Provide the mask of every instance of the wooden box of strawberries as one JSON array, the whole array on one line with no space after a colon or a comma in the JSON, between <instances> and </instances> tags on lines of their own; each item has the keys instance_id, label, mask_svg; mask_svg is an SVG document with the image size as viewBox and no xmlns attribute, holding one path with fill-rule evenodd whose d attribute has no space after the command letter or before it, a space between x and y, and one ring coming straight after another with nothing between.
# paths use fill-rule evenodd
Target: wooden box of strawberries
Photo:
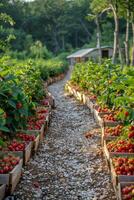
<instances>
[{"instance_id":1,"label":"wooden box of strawberries","mask_svg":"<svg viewBox=\"0 0 134 200\"><path fill-rule=\"evenodd\" d=\"M115 156L134 157L134 144L130 141L119 139L115 139L117 140L104 140L103 147L103 149L104 155L108 164L109 167L110 158L114 157Z\"/></svg>"},{"instance_id":2,"label":"wooden box of strawberries","mask_svg":"<svg viewBox=\"0 0 134 200\"><path fill-rule=\"evenodd\" d=\"M122 135L121 134L123 133L123 126L122 125L118 125L114 127L103 127L102 130L102 136L101 141L102 139L102 145L104 145L104 141L106 140L110 140L108 141L113 140L114 140L118 137Z\"/></svg>"},{"instance_id":3,"label":"wooden box of strawberries","mask_svg":"<svg viewBox=\"0 0 134 200\"><path fill-rule=\"evenodd\" d=\"M111 112L111 110L106 107L103 107L103 108L97 105L94 107L94 108L96 112L95 113L97 118L98 116L102 117L107 114L110 114Z\"/></svg>"},{"instance_id":4,"label":"wooden box of strawberries","mask_svg":"<svg viewBox=\"0 0 134 200\"><path fill-rule=\"evenodd\" d=\"M110 159L111 177L112 181L114 187L117 188L118 184L122 182L134 182L134 157L112 157L114 158Z\"/></svg>"},{"instance_id":5,"label":"wooden box of strawberries","mask_svg":"<svg viewBox=\"0 0 134 200\"><path fill-rule=\"evenodd\" d=\"M37 106L36 112L36 116L33 116L29 117L27 128L27 130L32 131L30 130L35 131L39 131L40 133L40 140L43 140L44 138L45 129L47 129L49 121L49 112L50 114L49 110L42 106L38 107Z\"/></svg>"},{"instance_id":6,"label":"wooden box of strawberries","mask_svg":"<svg viewBox=\"0 0 134 200\"><path fill-rule=\"evenodd\" d=\"M1 153L0 156L0 184L6 184L8 187L9 192L12 193L14 191L16 186L19 181L22 174L22 168L23 160L21 159L17 156L13 154L9 153Z\"/></svg>"},{"instance_id":7,"label":"wooden box of strawberries","mask_svg":"<svg viewBox=\"0 0 134 200\"><path fill-rule=\"evenodd\" d=\"M23 141L28 142L32 142L33 143L32 148L31 150L35 152L36 152L39 146L40 140L40 132L39 131L35 131L34 130L32 131L33 130L29 131L24 130L26 131L19 131L21 132L17 133L17 137ZM29 152L30 154L30 151Z\"/></svg>"},{"instance_id":8,"label":"wooden box of strawberries","mask_svg":"<svg viewBox=\"0 0 134 200\"><path fill-rule=\"evenodd\" d=\"M4 152L8 152L6 153L10 152L13 153L23 159L23 162L25 166L29 160L31 156L33 143L32 141L25 140L21 138L22 133L18 133L16 136L16 139L10 140L8 140L4 142L4 146L2 148L1 146L1 151L0 153ZM28 136L24 136L25 138Z\"/></svg>"},{"instance_id":9,"label":"wooden box of strawberries","mask_svg":"<svg viewBox=\"0 0 134 200\"><path fill-rule=\"evenodd\" d=\"M5 196L6 190L6 184L2 184L2 186L0 183L0 200L3 200Z\"/></svg>"},{"instance_id":10,"label":"wooden box of strawberries","mask_svg":"<svg viewBox=\"0 0 134 200\"><path fill-rule=\"evenodd\" d=\"M118 184L118 196L119 200L133 200L134 198L134 182L122 182Z\"/></svg>"},{"instance_id":11,"label":"wooden box of strawberries","mask_svg":"<svg viewBox=\"0 0 134 200\"><path fill-rule=\"evenodd\" d=\"M116 117L117 116L113 113L109 114L105 114L103 117L104 125L104 127L113 127L119 125L123 124L122 123L122 122L117 120Z\"/></svg>"},{"instance_id":12,"label":"wooden box of strawberries","mask_svg":"<svg viewBox=\"0 0 134 200\"><path fill-rule=\"evenodd\" d=\"M132 140L126 139L126 140L119 137L120 138L118 138L114 140L105 140L104 143L104 148L108 150L107 151L109 152L110 157L115 155L120 156L134 156L134 142Z\"/></svg>"}]
</instances>

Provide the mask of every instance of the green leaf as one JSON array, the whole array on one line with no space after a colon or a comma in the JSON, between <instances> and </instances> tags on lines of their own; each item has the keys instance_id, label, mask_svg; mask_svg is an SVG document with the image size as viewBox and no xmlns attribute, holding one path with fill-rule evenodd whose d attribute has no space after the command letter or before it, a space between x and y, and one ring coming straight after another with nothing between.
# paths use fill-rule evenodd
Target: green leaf
<instances>
[{"instance_id":1,"label":"green leaf","mask_svg":"<svg viewBox=\"0 0 134 200\"><path fill-rule=\"evenodd\" d=\"M7 127L3 126L0 126L0 130L6 132L10 132L10 131Z\"/></svg>"},{"instance_id":2,"label":"green leaf","mask_svg":"<svg viewBox=\"0 0 134 200\"><path fill-rule=\"evenodd\" d=\"M16 103L13 101L9 99L8 101L9 105L16 109Z\"/></svg>"}]
</instances>

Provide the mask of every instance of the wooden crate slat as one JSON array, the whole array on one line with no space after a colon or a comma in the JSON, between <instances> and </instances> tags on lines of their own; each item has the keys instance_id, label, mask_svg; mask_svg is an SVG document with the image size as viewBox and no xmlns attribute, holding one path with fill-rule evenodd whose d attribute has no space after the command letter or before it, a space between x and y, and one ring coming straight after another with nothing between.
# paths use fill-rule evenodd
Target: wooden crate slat
<instances>
[{"instance_id":1,"label":"wooden crate slat","mask_svg":"<svg viewBox=\"0 0 134 200\"><path fill-rule=\"evenodd\" d=\"M9 182L9 174L0 174L0 184L7 184L8 186Z\"/></svg>"},{"instance_id":2,"label":"wooden crate slat","mask_svg":"<svg viewBox=\"0 0 134 200\"><path fill-rule=\"evenodd\" d=\"M22 167L23 161L21 160L18 166L17 165L15 170L14 173L10 174L12 175L10 179L10 182L9 191L11 195L14 191L17 185L20 180L22 173Z\"/></svg>"},{"instance_id":3,"label":"wooden crate slat","mask_svg":"<svg viewBox=\"0 0 134 200\"><path fill-rule=\"evenodd\" d=\"M24 164L28 164L27 163L30 159L32 151L32 147L33 143L31 141L26 147L24 153Z\"/></svg>"},{"instance_id":4,"label":"wooden crate slat","mask_svg":"<svg viewBox=\"0 0 134 200\"><path fill-rule=\"evenodd\" d=\"M37 136L36 137L33 143L33 151L35 151L36 152L39 146L40 140L40 136L39 135Z\"/></svg>"},{"instance_id":5,"label":"wooden crate slat","mask_svg":"<svg viewBox=\"0 0 134 200\"><path fill-rule=\"evenodd\" d=\"M91 111L92 114L94 111L94 104L90 99L88 96L87 101L87 105Z\"/></svg>"},{"instance_id":6,"label":"wooden crate slat","mask_svg":"<svg viewBox=\"0 0 134 200\"><path fill-rule=\"evenodd\" d=\"M122 123L118 121L104 121L104 126L107 127L107 126L110 127L114 127L118 125L121 125Z\"/></svg>"},{"instance_id":7,"label":"wooden crate slat","mask_svg":"<svg viewBox=\"0 0 134 200\"><path fill-rule=\"evenodd\" d=\"M3 200L5 196L6 188L6 184L2 184L4 185L0 185L0 200Z\"/></svg>"}]
</instances>

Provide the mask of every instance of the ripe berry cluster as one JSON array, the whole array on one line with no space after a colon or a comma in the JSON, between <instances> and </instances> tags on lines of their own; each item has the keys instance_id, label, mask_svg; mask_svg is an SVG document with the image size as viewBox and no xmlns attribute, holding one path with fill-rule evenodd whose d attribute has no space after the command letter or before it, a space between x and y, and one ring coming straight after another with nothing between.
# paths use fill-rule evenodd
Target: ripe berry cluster
<instances>
[{"instance_id":1,"label":"ripe berry cluster","mask_svg":"<svg viewBox=\"0 0 134 200\"><path fill-rule=\"evenodd\" d=\"M129 129L128 137L131 139L134 139L134 126L130 126Z\"/></svg>"},{"instance_id":2,"label":"ripe berry cluster","mask_svg":"<svg viewBox=\"0 0 134 200\"><path fill-rule=\"evenodd\" d=\"M12 171L12 170L14 167L15 166L19 163L20 159L19 157L16 157L12 155L8 155L6 156L2 157L4 158L0 158L0 174L5 174L11 171Z\"/></svg>"},{"instance_id":3,"label":"ripe berry cluster","mask_svg":"<svg viewBox=\"0 0 134 200\"><path fill-rule=\"evenodd\" d=\"M104 135L107 136L120 136L122 132L123 126L119 125L115 126L117 127L109 127L105 128L105 130Z\"/></svg>"},{"instance_id":4,"label":"ripe berry cluster","mask_svg":"<svg viewBox=\"0 0 134 200\"><path fill-rule=\"evenodd\" d=\"M25 142L21 142L16 140L14 140L8 145L8 149L11 151L24 151L25 147L26 147L26 143Z\"/></svg>"},{"instance_id":5,"label":"ripe berry cluster","mask_svg":"<svg viewBox=\"0 0 134 200\"><path fill-rule=\"evenodd\" d=\"M115 152L130 153L134 153L134 143L130 141L126 140L114 140L116 141L112 141L107 144L107 147L110 152Z\"/></svg>"},{"instance_id":6,"label":"ripe berry cluster","mask_svg":"<svg viewBox=\"0 0 134 200\"><path fill-rule=\"evenodd\" d=\"M97 109L98 112L102 112L105 113L106 111L106 113L111 111L106 107L103 108L99 107Z\"/></svg>"},{"instance_id":7,"label":"ripe berry cluster","mask_svg":"<svg viewBox=\"0 0 134 200\"><path fill-rule=\"evenodd\" d=\"M15 136L18 138L24 141L34 141L35 139L35 135L30 135L22 133L19 133Z\"/></svg>"},{"instance_id":8,"label":"ripe berry cluster","mask_svg":"<svg viewBox=\"0 0 134 200\"><path fill-rule=\"evenodd\" d=\"M122 199L125 200L133 200L134 198L134 185L131 185L123 187L121 191L122 193Z\"/></svg>"},{"instance_id":9,"label":"ripe berry cluster","mask_svg":"<svg viewBox=\"0 0 134 200\"><path fill-rule=\"evenodd\" d=\"M131 176L129 175L134 175L134 158L127 158L117 157L119 158L114 158L112 159L114 168L117 175L126 175Z\"/></svg>"},{"instance_id":10,"label":"ripe berry cluster","mask_svg":"<svg viewBox=\"0 0 134 200\"><path fill-rule=\"evenodd\" d=\"M112 122L116 121L116 119L114 115L112 114L106 114L106 116L105 114L103 118L105 122L106 121L112 121Z\"/></svg>"}]
</instances>

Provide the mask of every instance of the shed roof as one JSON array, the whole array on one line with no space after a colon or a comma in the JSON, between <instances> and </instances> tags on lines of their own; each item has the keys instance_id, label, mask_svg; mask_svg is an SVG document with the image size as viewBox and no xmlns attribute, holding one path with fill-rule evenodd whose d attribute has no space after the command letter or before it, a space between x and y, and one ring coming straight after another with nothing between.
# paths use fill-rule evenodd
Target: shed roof
<instances>
[{"instance_id":1,"label":"shed roof","mask_svg":"<svg viewBox=\"0 0 134 200\"><path fill-rule=\"evenodd\" d=\"M86 49L83 49L79 50L76 52L68 56L67 58L72 58L83 57L92 52L96 50L98 50L98 48L90 48ZM113 48L109 46L104 46L102 47L100 48L102 49L109 48Z\"/></svg>"}]
</instances>

